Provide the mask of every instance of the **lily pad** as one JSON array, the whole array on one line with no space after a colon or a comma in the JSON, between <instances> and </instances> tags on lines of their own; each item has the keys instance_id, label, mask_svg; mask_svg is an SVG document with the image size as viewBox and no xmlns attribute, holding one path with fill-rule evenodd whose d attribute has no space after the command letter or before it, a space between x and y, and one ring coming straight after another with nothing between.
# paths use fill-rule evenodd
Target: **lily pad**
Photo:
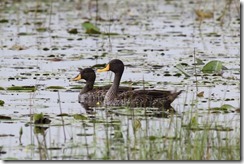
<instances>
[{"instance_id":1,"label":"lily pad","mask_svg":"<svg viewBox=\"0 0 244 164\"><path fill-rule=\"evenodd\" d=\"M56 90L61 89L67 89L65 87L59 86L49 86L45 89L52 89Z\"/></svg>"},{"instance_id":2,"label":"lily pad","mask_svg":"<svg viewBox=\"0 0 244 164\"><path fill-rule=\"evenodd\" d=\"M185 71L184 66L181 64L177 64L175 67L180 71L187 77L191 77L191 75Z\"/></svg>"},{"instance_id":3,"label":"lily pad","mask_svg":"<svg viewBox=\"0 0 244 164\"><path fill-rule=\"evenodd\" d=\"M157 139L159 137L154 136L150 136L147 138L151 141L153 141Z\"/></svg>"},{"instance_id":4,"label":"lily pad","mask_svg":"<svg viewBox=\"0 0 244 164\"><path fill-rule=\"evenodd\" d=\"M21 32L17 34L19 35L17 36L26 36L35 35L35 33L31 33Z\"/></svg>"},{"instance_id":5,"label":"lily pad","mask_svg":"<svg viewBox=\"0 0 244 164\"><path fill-rule=\"evenodd\" d=\"M63 148L59 147L49 147L48 150L61 150Z\"/></svg>"},{"instance_id":6,"label":"lily pad","mask_svg":"<svg viewBox=\"0 0 244 164\"><path fill-rule=\"evenodd\" d=\"M88 21L87 21L83 23L82 22L82 26L85 30L85 33L88 34L96 34L111 35L118 35L118 33L109 32L109 33L99 31L101 30L93 24Z\"/></svg>"},{"instance_id":7,"label":"lily pad","mask_svg":"<svg viewBox=\"0 0 244 164\"><path fill-rule=\"evenodd\" d=\"M223 66L222 62L217 60L214 60L209 62L202 68L202 72L205 73L219 73L223 70Z\"/></svg>"},{"instance_id":8,"label":"lily pad","mask_svg":"<svg viewBox=\"0 0 244 164\"><path fill-rule=\"evenodd\" d=\"M0 100L0 106L3 106L5 102L2 100Z\"/></svg>"},{"instance_id":9,"label":"lily pad","mask_svg":"<svg viewBox=\"0 0 244 164\"><path fill-rule=\"evenodd\" d=\"M196 59L196 63L197 61L196 65L204 65L204 63L201 59L197 58Z\"/></svg>"},{"instance_id":10,"label":"lily pad","mask_svg":"<svg viewBox=\"0 0 244 164\"><path fill-rule=\"evenodd\" d=\"M98 27L96 27L96 26L89 22L84 22L83 24L82 22L82 27L87 31L84 33L89 34L101 34L101 33Z\"/></svg>"},{"instance_id":11,"label":"lily pad","mask_svg":"<svg viewBox=\"0 0 244 164\"><path fill-rule=\"evenodd\" d=\"M10 22L6 19L2 19L1 18L0 23L7 23Z\"/></svg>"},{"instance_id":12,"label":"lily pad","mask_svg":"<svg viewBox=\"0 0 244 164\"><path fill-rule=\"evenodd\" d=\"M93 136L95 134L87 133L81 133L77 134L77 136Z\"/></svg>"},{"instance_id":13,"label":"lily pad","mask_svg":"<svg viewBox=\"0 0 244 164\"><path fill-rule=\"evenodd\" d=\"M210 108L210 110L214 110L217 111L215 110L220 111L228 111L233 110L233 111L237 109L231 105L227 104L225 104L220 107Z\"/></svg>"},{"instance_id":14,"label":"lily pad","mask_svg":"<svg viewBox=\"0 0 244 164\"><path fill-rule=\"evenodd\" d=\"M71 28L73 29L69 29L68 32L70 34L77 34L78 32L79 31L75 28Z\"/></svg>"},{"instance_id":15,"label":"lily pad","mask_svg":"<svg viewBox=\"0 0 244 164\"><path fill-rule=\"evenodd\" d=\"M66 113L62 113L57 115L59 117L68 116L70 115Z\"/></svg>"},{"instance_id":16,"label":"lily pad","mask_svg":"<svg viewBox=\"0 0 244 164\"><path fill-rule=\"evenodd\" d=\"M231 105L227 104L225 104L220 107L221 109L230 110L236 110L236 108Z\"/></svg>"},{"instance_id":17,"label":"lily pad","mask_svg":"<svg viewBox=\"0 0 244 164\"><path fill-rule=\"evenodd\" d=\"M74 119L79 120L87 120L88 117L86 115L82 114L75 114L73 115Z\"/></svg>"},{"instance_id":18,"label":"lily pad","mask_svg":"<svg viewBox=\"0 0 244 164\"><path fill-rule=\"evenodd\" d=\"M11 118L12 117L1 115L0 116L0 120L3 120L1 119L6 120L10 120Z\"/></svg>"},{"instance_id":19,"label":"lily pad","mask_svg":"<svg viewBox=\"0 0 244 164\"><path fill-rule=\"evenodd\" d=\"M93 119L88 122L90 123L97 123L106 124L107 123L106 120L101 120Z\"/></svg>"},{"instance_id":20,"label":"lily pad","mask_svg":"<svg viewBox=\"0 0 244 164\"><path fill-rule=\"evenodd\" d=\"M69 88L71 89L82 89L84 87L80 86L75 86L73 87Z\"/></svg>"},{"instance_id":21,"label":"lily pad","mask_svg":"<svg viewBox=\"0 0 244 164\"><path fill-rule=\"evenodd\" d=\"M46 32L47 30L47 28L43 27L39 27L41 28L37 28L36 31L41 32Z\"/></svg>"},{"instance_id":22,"label":"lily pad","mask_svg":"<svg viewBox=\"0 0 244 164\"><path fill-rule=\"evenodd\" d=\"M36 87L34 86L11 86L13 87L8 87L7 90L14 91L23 91L32 92L36 91Z\"/></svg>"}]
</instances>

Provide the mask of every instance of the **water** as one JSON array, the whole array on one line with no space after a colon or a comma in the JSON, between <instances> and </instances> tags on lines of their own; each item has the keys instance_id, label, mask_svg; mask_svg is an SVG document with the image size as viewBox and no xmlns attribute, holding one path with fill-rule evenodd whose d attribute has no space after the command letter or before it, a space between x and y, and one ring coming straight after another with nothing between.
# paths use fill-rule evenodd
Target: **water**
<instances>
[{"instance_id":1,"label":"water","mask_svg":"<svg viewBox=\"0 0 244 164\"><path fill-rule=\"evenodd\" d=\"M7 19L8 23L0 23L1 34L0 47L0 83L5 89L13 85L19 86L32 85L37 86L37 91L33 93L2 90L0 99L5 101L5 105L0 109L0 115L10 116L12 120L0 120L1 135L0 140L2 151L0 159L106 159L108 155L110 159L145 159L139 155L141 148L134 137L139 137L140 141L144 138L150 136L175 136L176 132L191 120L192 116L198 117L197 122L201 125L208 123L233 129L229 132L212 130L211 134L215 136L221 134L221 138L240 135L240 114L234 111L240 107L240 28L239 1L233 1L223 17L222 22L216 20L223 12L226 1L197 1L156 1L134 1L136 2L99 1L97 14L106 21L97 21L97 25L103 32L115 32L120 35L109 36L90 36L85 33L81 24L91 18L91 22L95 24L96 8L95 1L50 1L45 2L37 1L1 2L1 19ZM138 117L119 115L97 106L95 115L88 115L88 119L83 121L74 119L73 114L87 113L77 101L79 90L70 90L71 87L85 84L69 81L78 74L77 67L83 68L98 64L106 63L113 58L120 58L126 66L121 82L132 81L136 82L144 80L146 87L171 90L186 90L171 104L179 114L170 118ZM203 75L201 71L202 65L194 67L194 58L200 58L205 64L212 60L219 60L229 69L224 71L222 76ZM45 137L34 133L34 125L30 124L30 114L42 112L52 121L45 133ZM182 73L180 77L172 76L179 72L174 66L180 63L187 63L186 71L192 74L196 73L202 75L197 77L197 86L195 76L186 79ZM112 82L113 77L112 73L97 73L96 85L106 85ZM213 19L205 19L200 23L197 19L194 9L204 9L204 11L213 11L214 15ZM219 107L224 104L228 104L234 107L229 113L222 112L209 114L208 108ZM45 88L49 86L63 86L67 90L60 90L59 94ZM133 120L140 120L141 128L137 131L138 135L133 132ZM139 149L128 156L128 146L134 145ZM64 119L64 124L62 127L62 118L57 116L60 112L69 114ZM66 31L73 28L77 28L78 34L70 34ZM103 122L101 123L91 123L92 117ZM20 144L19 137L19 131L23 127L23 133ZM162 155L153 159L170 159L166 156ZM204 97L196 97L197 93L204 91ZM37 32L38 28L46 28L46 32ZM116 109L124 113L129 113L124 109ZM110 145L110 151L106 151L108 141ZM123 143L118 136L123 133ZM62 60L55 62L54 57ZM33 12L40 9L44 12ZM28 35L18 35L24 32ZM118 121L113 125L112 120ZM164 76L168 72L171 76ZM140 82L139 87L144 87ZM107 21L113 19L119 21ZM160 66L157 70L154 66ZM87 134L80 137L79 134Z\"/></svg>"}]
</instances>

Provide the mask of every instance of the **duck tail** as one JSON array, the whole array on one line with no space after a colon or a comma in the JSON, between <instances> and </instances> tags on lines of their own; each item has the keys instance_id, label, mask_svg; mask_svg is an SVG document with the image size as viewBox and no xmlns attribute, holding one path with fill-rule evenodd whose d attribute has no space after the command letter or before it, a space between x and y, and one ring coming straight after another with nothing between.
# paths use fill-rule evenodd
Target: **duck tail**
<instances>
[{"instance_id":1,"label":"duck tail","mask_svg":"<svg viewBox=\"0 0 244 164\"><path fill-rule=\"evenodd\" d=\"M168 100L170 103L174 101L178 96L179 95L185 90L181 90L177 92L176 91L172 93L168 96Z\"/></svg>"},{"instance_id":2,"label":"duck tail","mask_svg":"<svg viewBox=\"0 0 244 164\"><path fill-rule=\"evenodd\" d=\"M164 109L168 109L172 108L171 104L178 96L179 95L184 91L182 90L181 90L177 92L175 91L168 96L164 104Z\"/></svg>"}]
</instances>

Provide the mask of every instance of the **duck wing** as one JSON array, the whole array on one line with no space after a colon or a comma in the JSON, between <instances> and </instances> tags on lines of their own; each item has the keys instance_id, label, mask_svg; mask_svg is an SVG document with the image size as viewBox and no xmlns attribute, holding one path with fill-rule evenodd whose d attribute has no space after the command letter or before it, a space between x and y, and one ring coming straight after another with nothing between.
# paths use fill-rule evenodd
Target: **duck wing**
<instances>
[{"instance_id":1,"label":"duck wing","mask_svg":"<svg viewBox=\"0 0 244 164\"><path fill-rule=\"evenodd\" d=\"M166 109L170 108L171 106L170 104L173 102L182 91L176 92L167 91L163 90L134 90L132 91L124 92L118 95L116 99L124 104L126 104L132 107L162 107Z\"/></svg>"},{"instance_id":2,"label":"duck wing","mask_svg":"<svg viewBox=\"0 0 244 164\"><path fill-rule=\"evenodd\" d=\"M79 95L79 101L80 103L84 103L91 104L91 106L96 106L97 103L102 104L103 101L107 92L111 85L107 85L105 86L101 86L95 87L91 90L89 92L83 93ZM134 87L120 86L118 91L120 94L126 92L127 92L131 91L139 88Z\"/></svg>"},{"instance_id":3,"label":"duck wing","mask_svg":"<svg viewBox=\"0 0 244 164\"><path fill-rule=\"evenodd\" d=\"M139 89L138 87L131 87L123 86L119 86L118 92L120 93L129 91ZM112 86L110 85L106 85L104 86L99 86L94 88L94 89L99 90L106 90L107 93L107 90Z\"/></svg>"}]
</instances>

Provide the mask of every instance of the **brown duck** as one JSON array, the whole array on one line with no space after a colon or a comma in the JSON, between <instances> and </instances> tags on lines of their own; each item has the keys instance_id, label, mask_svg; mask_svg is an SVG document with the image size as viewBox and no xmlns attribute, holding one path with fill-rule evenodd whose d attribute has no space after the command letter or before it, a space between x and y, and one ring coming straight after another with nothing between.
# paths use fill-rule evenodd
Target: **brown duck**
<instances>
[{"instance_id":1,"label":"brown duck","mask_svg":"<svg viewBox=\"0 0 244 164\"><path fill-rule=\"evenodd\" d=\"M171 104L177 97L182 91L176 92L167 91L161 90L131 90L126 92L120 93L118 89L119 87L120 82L124 69L124 65L122 61L117 59L113 59L107 64L105 68L96 70L99 72L112 71L115 75L114 80L112 85L107 92L104 99L104 105L108 105L115 106L124 105L132 107L157 107L161 109L172 109Z\"/></svg>"},{"instance_id":2,"label":"brown duck","mask_svg":"<svg viewBox=\"0 0 244 164\"><path fill-rule=\"evenodd\" d=\"M96 106L98 102L101 105L107 92L111 85L102 86L98 87L94 87L94 85L96 77L95 71L91 68L87 68L83 69L79 68L80 73L74 78L71 80L76 81L83 79L87 82L86 83L84 87L82 88L78 97L79 103L85 103L89 105L90 106ZM135 87L130 87L122 86L118 88L118 93L120 93L136 89Z\"/></svg>"}]
</instances>

